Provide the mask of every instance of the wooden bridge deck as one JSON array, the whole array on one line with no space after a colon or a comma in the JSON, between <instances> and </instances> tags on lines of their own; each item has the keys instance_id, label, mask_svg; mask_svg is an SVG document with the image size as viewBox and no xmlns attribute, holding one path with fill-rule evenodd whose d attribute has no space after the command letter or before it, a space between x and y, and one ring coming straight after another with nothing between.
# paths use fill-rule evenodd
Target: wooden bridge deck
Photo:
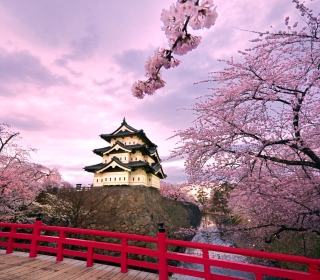
<instances>
[{"instance_id":1,"label":"wooden bridge deck","mask_svg":"<svg viewBox=\"0 0 320 280\"><path fill-rule=\"evenodd\" d=\"M0 279L11 280L69 280L73 279L78 280L108 279L123 280L155 280L159 279L157 274L150 273L136 270L129 269L128 273L124 274L120 273L120 268L108 265L95 263L92 267L86 267L86 262L72 259L65 258L62 262L56 262L55 257L53 256L39 255L35 258L29 258L28 253L14 252L11 254L5 254L5 250L0 250ZM177 278L172 277L168 279L173 280Z\"/></svg>"}]
</instances>

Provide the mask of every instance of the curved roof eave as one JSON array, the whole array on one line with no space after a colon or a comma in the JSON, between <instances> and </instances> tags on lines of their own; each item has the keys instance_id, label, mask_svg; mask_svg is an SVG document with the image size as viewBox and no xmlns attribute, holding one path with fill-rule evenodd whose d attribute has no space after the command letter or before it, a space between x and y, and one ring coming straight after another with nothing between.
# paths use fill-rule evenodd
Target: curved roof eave
<instances>
[{"instance_id":1,"label":"curved roof eave","mask_svg":"<svg viewBox=\"0 0 320 280\"><path fill-rule=\"evenodd\" d=\"M115 157L113 157L111 161L109 163L105 164L106 165L102 168L98 170L95 171L99 173L100 173L109 168L112 164L114 162L117 164L115 165L125 170L126 171L131 171L131 168L128 166L127 166L124 164L119 160Z\"/></svg>"}]
</instances>

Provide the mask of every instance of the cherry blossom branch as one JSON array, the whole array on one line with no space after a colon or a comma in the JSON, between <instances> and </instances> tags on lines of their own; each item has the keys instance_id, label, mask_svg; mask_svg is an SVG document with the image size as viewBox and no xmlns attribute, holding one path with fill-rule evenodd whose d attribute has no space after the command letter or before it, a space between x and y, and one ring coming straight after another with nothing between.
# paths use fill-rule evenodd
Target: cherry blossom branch
<instances>
[{"instance_id":1,"label":"cherry blossom branch","mask_svg":"<svg viewBox=\"0 0 320 280\"><path fill-rule=\"evenodd\" d=\"M174 58L172 54L183 55L194 49L200 44L201 38L200 36L194 36L188 33L187 27L189 26L195 30L199 29L208 28L214 25L217 17L216 9L213 3L213 0L202 0L199 6L199 0L178 0L176 4L171 6L169 10L162 10L161 19L164 24L163 30L164 30L169 42L170 49L159 48L155 52L153 58L149 57L145 66L147 81L142 81L140 80L134 83L131 90L133 95L141 100L146 94L151 95L158 89L164 86L165 82L162 78L160 70L163 66L166 69L177 67L182 62Z\"/></svg>"}]
</instances>

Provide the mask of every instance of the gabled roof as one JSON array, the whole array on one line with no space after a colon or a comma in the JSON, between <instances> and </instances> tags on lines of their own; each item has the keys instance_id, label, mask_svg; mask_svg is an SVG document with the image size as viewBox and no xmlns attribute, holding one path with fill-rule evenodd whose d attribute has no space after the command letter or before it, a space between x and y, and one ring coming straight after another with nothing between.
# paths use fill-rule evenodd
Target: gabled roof
<instances>
[{"instance_id":1,"label":"gabled roof","mask_svg":"<svg viewBox=\"0 0 320 280\"><path fill-rule=\"evenodd\" d=\"M158 150L152 150L152 153L149 148L150 156L154 158L155 158L156 162L161 162L161 160L157 151Z\"/></svg>"},{"instance_id":2,"label":"gabled roof","mask_svg":"<svg viewBox=\"0 0 320 280\"><path fill-rule=\"evenodd\" d=\"M104 156L102 155L112 147L103 147L105 148L101 148L95 149L93 151L94 153L100 156Z\"/></svg>"},{"instance_id":3,"label":"gabled roof","mask_svg":"<svg viewBox=\"0 0 320 280\"><path fill-rule=\"evenodd\" d=\"M107 165L108 164L100 163L98 164L97 164L89 166L84 167L84 170L88 172L94 172L98 170L99 170Z\"/></svg>"},{"instance_id":4,"label":"gabled roof","mask_svg":"<svg viewBox=\"0 0 320 280\"><path fill-rule=\"evenodd\" d=\"M125 152L134 152L138 150L144 155L149 155L149 156L154 158L155 162L156 161L162 162L158 154L156 147L150 147L148 148L144 145L139 144L131 145L125 145L121 142L120 141L116 141L116 142L113 146L96 149L93 150L94 153L100 156L102 156L105 154L119 153L119 149Z\"/></svg>"},{"instance_id":5,"label":"gabled roof","mask_svg":"<svg viewBox=\"0 0 320 280\"><path fill-rule=\"evenodd\" d=\"M158 164L155 164L152 166L154 170L155 173L154 174L160 178L164 179L168 176L165 174L164 174L161 164L157 163Z\"/></svg>"},{"instance_id":6,"label":"gabled roof","mask_svg":"<svg viewBox=\"0 0 320 280\"><path fill-rule=\"evenodd\" d=\"M102 173L107 171L107 169L112 168L119 168L125 171L135 171L135 170L140 168L144 169L147 173L151 173L161 178L166 178L166 176L163 172L162 167L159 163L151 165L147 162L143 161L137 161L126 163L122 163L117 157L113 157L111 161L108 163L102 163L90 166L88 166L84 167L85 171Z\"/></svg>"},{"instance_id":7,"label":"gabled roof","mask_svg":"<svg viewBox=\"0 0 320 280\"><path fill-rule=\"evenodd\" d=\"M117 151L118 153L118 150L121 150L125 152L131 152L131 149L126 148L126 146L122 143L120 141L116 141L116 143L114 145L104 152L103 153L103 154L107 154L112 152L113 151Z\"/></svg>"},{"instance_id":8,"label":"gabled roof","mask_svg":"<svg viewBox=\"0 0 320 280\"><path fill-rule=\"evenodd\" d=\"M130 132L136 132L140 131L136 129L127 124L127 123L124 118L119 128L117 129L113 132L110 134L113 135L120 134L125 131Z\"/></svg>"},{"instance_id":9,"label":"gabled roof","mask_svg":"<svg viewBox=\"0 0 320 280\"><path fill-rule=\"evenodd\" d=\"M120 127L110 134L101 134L100 137L110 143L112 139L114 139L118 137L132 136L136 136L145 142L146 144L147 145L151 147L156 147L158 146L153 143L152 143L146 135L143 130L138 130L132 127L126 123L125 118L124 118L122 123L121 123Z\"/></svg>"},{"instance_id":10,"label":"gabled roof","mask_svg":"<svg viewBox=\"0 0 320 280\"><path fill-rule=\"evenodd\" d=\"M111 161L101 168L96 172L101 173L102 173L106 170L110 168L115 168L117 167L124 170L125 171L131 171L131 168L129 168L116 157L113 157Z\"/></svg>"}]
</instances>

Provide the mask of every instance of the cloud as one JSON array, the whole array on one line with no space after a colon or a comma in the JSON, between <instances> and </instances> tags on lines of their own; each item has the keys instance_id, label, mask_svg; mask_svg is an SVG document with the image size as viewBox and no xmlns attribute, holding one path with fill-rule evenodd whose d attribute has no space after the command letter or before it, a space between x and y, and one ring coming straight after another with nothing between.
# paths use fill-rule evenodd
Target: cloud
<instances>
[{"instance_id":1,"label":"cloud","mask_svg":"<svg viewBox=\"0 0 320 280\"><path fill-rule=\"evenodd\" d=\"M0 85L0 98L1 96L4 97L13 97L15 94L12 90L7 87L3 86Z\"/></svg>"},{"instance_id":2,"label":"cloud","mask_svg":"<svg viewBox=\"0 0 320 280\"><path fill-rule=\"evenodd\" d=\"M162 164L164 172L167 176L168 177L164 180L167 182L182 183L187 181L187 176L185 172L184 173L184 168L176 166L172 166L168 167L167 168L165 164Z\"/></svg>"},{"instance_id":3,"label":"cloud","mask_svg":"<svg viewBox=\"0 0 320 280\"><path fill-rule=\"evenodd\" d=\"M99 81L95 79L92 80L94 81L92 81L94 85L99 86L104 86L109 85L115 80L112 78L107 78L101 81Z\"/></svg>"},{"instance_id":4,"label":"cloud","mask_svg":"<svg viewBox=\"0 0 320 280\"><path fill-rule=\"evenodd\" d=\"M68 84L67 79L61 76L56 75L51 72L49 68L48 68L42 64L39 58L33 55L29 52L25 50L23 51L16 51L10 52L0 47L0 82L3 84L9 84L22 83L33 84L44 87L64 84Z\"/></svg>"},{"instance_id":5,"label":"cloud","mask_svg":"<svg viewBox=\"0 0 320 280\"><path fill-rule=\"evenodd\" d=\"M12 114L9 116L2 116L2 120L3 120L19 130L21 129L27 131L32 131L36 132L42 131L47 128L48 128L47 124L39 118L25 114Z\"/></svg>"},{"instance_id":6,"label":"cloud","mask_svg":"<svg viewBox=\"0 0 320 280\"><path fill-rule=\"evenodd\" d=\"M122 68L136 74L140 76L145 74L144 73L144 66L149 56L153 56L153 52L152 49L145 50L129 49L124 51L120 54L115 54L114 58L117 64Z\"/></svg>"},{"instance_id":7,"label":"cloud","mask_svg":"<svg viewBox=\"0 0 320 280\"><path fill-rule=\"evenodd\" d=\"M66 65L66 61L70 60L71 61L79 61L88 59L93 57L93 56L99 45L99 38L95 31L93 27L91 26L86 29L86 35L77 39L72 40L69 44L70 49L71 47L71 52L67 54L62 55L62 57L56 61L59 63L60 61L60 66L64 66Z\"/></svg>"},{"instance_id":8,"label":"cloud","mask_svg":"<svg viewBox=\"0 0 320 280\"><path fill-rule=\"evenodd\" d=\"M70 67L68 65L68 60L65 58L61 57L55 60L55 64L61 67L66 69L71 74L76 77L78 77L82 76L82 73L80 72L75 71Z\"/></svg>"}]
</instances>

